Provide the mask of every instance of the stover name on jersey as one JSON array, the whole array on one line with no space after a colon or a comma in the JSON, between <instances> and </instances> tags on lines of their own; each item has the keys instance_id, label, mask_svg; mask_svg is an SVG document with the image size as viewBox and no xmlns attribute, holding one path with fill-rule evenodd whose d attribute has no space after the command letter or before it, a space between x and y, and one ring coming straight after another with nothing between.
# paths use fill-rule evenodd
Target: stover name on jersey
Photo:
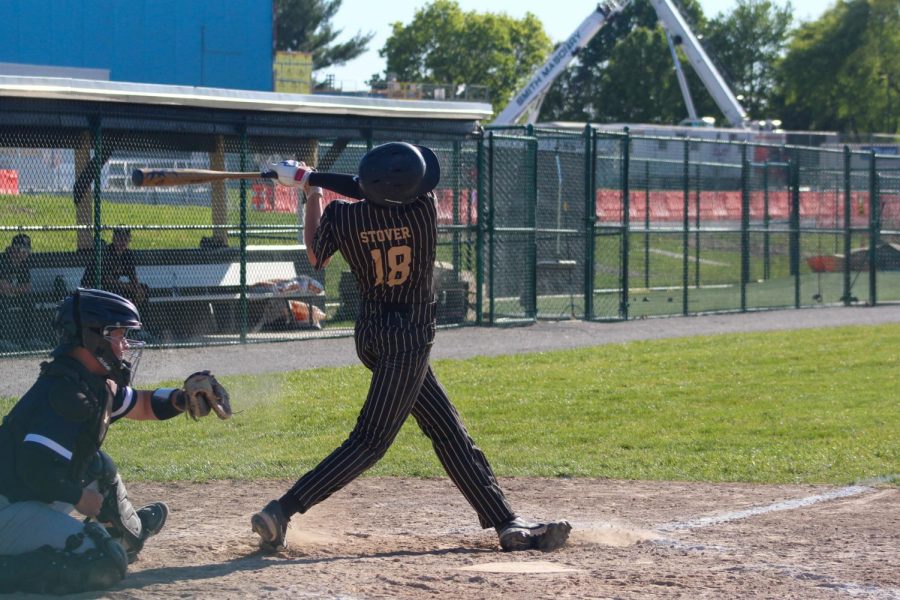
<instances>
[{"instance_id":1,"label":"stover name on jersey","mask_svg":"<svg viewBox=\"0 0 900 600\"><path fill-rule=\"evenodd\" d=\"M376 242L381 242L407 239L411 237L410 227L403 227L389 228L377 230L369 230L359 232L359 238L361 243L366 244Z\"/></svg>"}]
</instances>

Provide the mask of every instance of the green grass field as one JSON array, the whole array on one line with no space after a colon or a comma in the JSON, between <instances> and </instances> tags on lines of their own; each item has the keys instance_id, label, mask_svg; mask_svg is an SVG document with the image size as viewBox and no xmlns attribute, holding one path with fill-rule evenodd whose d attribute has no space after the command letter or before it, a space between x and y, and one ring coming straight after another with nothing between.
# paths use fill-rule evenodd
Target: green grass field
<instances>
[{"instance_id":1,"label":"green grass field","mask_svg":"<svg viewBox=\"0 0 900 600\"><path fill-rule=\"evenodd\" d=\"M648 289L634 285L630 290L628 305L628 319L648 317L679 315L684 313L683 294L680 286L663 289ZM722 284L698 288L688 285L688 314L697 314L719 312L733 312L741 310L741 290L739 284ZM746 286L746 308L752 310L795 307L795 281L794 277L781 277L763 281L752 282ZM800 307L809 307L841 304L843 295L843 273L805 273L800 276ZM562 294L545 295L537 298L538 319L547 319L584 318L584 299L582 294L577 292L570 295ZM617 320L623 317L620 312L620 289L594 291L594 318L601 320ZM877 271L877 299L879 303L900 301L900 271ZM494 305L496 319L524 317L524 307L518 298L498 298ZM866 304L869 300L868 273L852 272L851 277L851 294L854 304ZM489 319L489 303L485 300L485 320Z\"/></svg>"},{"instance_id":2,"label":"green grass field","mask_svg":"<svg viewBox=\"0 0 900 600\"><path fill-rule=\"evenodd\" d=\"M647 341L549 353L437 362L434 367L479 445L486 453L499 476L600 477L623 479L780 483L844 483L900 474L900 374L900 324ZM247 377L225 377L238 414L227 423L210 418L197 422L179 418L164 423L118 422L111 430L105 446L129 480L181 480L295 478L342 442L353 425L368 384L368 373L360 366ZM375 475L442 477L442 469L412 418L384 459L368 473ZM9 410L12 399L0 401L0 414Z\"/></svg>"}]
</instances>

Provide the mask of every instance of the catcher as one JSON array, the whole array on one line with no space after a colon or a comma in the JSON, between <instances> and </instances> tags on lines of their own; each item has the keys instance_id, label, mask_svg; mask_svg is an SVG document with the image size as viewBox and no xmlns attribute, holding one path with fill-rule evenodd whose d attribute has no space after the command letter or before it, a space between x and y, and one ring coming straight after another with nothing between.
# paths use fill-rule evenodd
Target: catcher
<instances>
[{"instance_id":1,"label":"catcher","mask_svg":"<svg viewBox=\"0 0 900 600\"><path fill-rule=\"evenodd\" d=\"M0 430L0 593L21 592L64 594L104 589L121 580L149 537L162 530L169 510L162 501L134 510L112 459L100 449L110 423L126 416L138 420L165 420L184 413L196 419L212 412L224 420L232 414L227 392L207 370L188 377L182 389L136 390L131 385L144 344L129 337L141 328L139 313L131 301L110 292L80 288L61 302L53 324L60 338L49 362L42 363L37 381L4 417ZM86 519L69 515L73 508Z\"/></svg>"}]
</instances>

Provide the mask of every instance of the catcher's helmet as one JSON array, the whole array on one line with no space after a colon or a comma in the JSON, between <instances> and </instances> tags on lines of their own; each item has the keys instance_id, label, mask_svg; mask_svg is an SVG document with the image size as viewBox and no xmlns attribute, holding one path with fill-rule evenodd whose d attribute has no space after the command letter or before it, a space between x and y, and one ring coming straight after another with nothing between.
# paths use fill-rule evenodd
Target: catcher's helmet
<instances>
[{"instance_id":1,"label":"catcher's helmet","mask_svg":"<svg viewBox=\"0 0 900 600\"><path fill-rule=\"evenodd\" d=\"M429 148L402 142L390 142L378 146L367 152L360 162L358 172L358 183L366 199L377 205L386 207L404 205L433 190L440 180L440 168L436 155Z\"/></svg>"},{"instance_id":2,"label":"catcher's helmet","mask_svg":"<svg viewBox=\"0 0 900 600\"><path fill-rule=\"evenodd\" d=\"M108 377L120 385L129 385L136 370L144 342L128 339L125 348L127 356L118 357L113 349L109 332L115 329L124 329L128 332L140 330L142 326L137 308L128 299L113 293L95 289L78 288L59 304L53 323L58 335L58 344L50 354L55 357L65 355L76 347L85 347L108 370Z\"/></svg>"}]
</instances>

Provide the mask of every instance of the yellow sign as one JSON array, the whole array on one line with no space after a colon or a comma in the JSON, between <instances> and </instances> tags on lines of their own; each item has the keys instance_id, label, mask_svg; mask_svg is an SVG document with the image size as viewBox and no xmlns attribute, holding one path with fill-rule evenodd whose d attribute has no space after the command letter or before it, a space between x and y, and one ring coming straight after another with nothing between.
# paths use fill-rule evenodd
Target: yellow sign
<instances>
[{"instance_id":1,"label":"yellow sign","mask_svg":"<svg viewBox=\"0 0 900 600\"><path fill-rule=\"evenodd\" d=\"M312 53L281 51L277 51L273 64L274 80L274 92L307 94L312 93Z\"/></svg>"}]
</instances>

